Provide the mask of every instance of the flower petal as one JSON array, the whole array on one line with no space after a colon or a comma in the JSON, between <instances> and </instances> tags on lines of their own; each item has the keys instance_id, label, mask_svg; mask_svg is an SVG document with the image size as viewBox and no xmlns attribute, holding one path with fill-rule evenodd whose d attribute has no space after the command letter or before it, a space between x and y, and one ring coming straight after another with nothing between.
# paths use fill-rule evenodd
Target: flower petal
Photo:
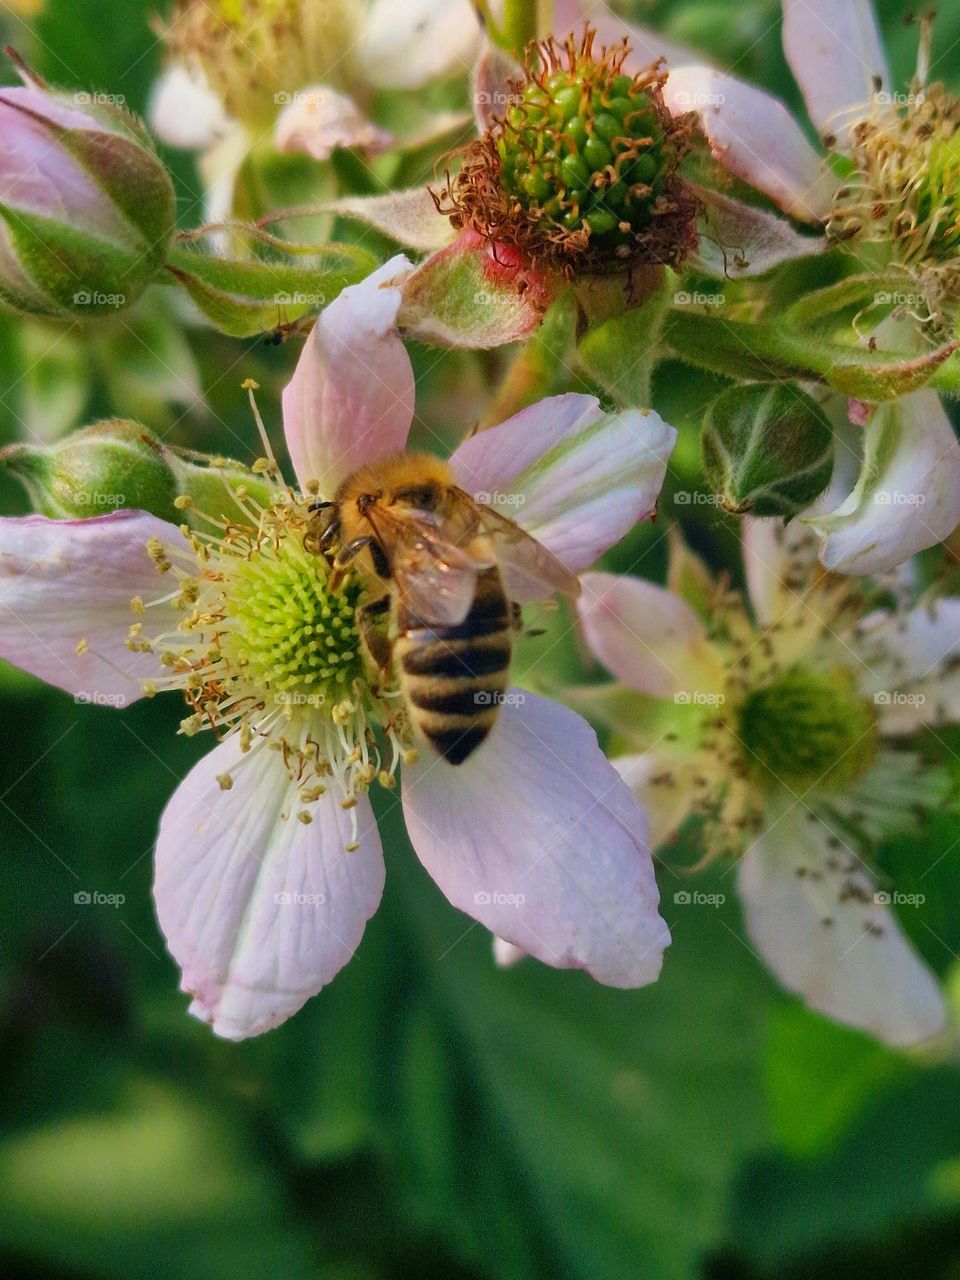
<instances>
[{"instance_id":1,"label":"flower petal","mask_svg":"<svg viewBox=\"0 0 960 1280\"><path fill-rule=\"evenodd\" d=\"M936 980L914 952L886 903L889 895L878 894L854 852L844 845L842 833L796 806L772 820L766 834L759 838L739 863L739 883L749 935L765 961L788 990L799 993L812 1008L897 1046L911 1044L930 1038L944 1027L944 1002Z\"/></svg>"},{"instance_id":2,"label":"flower petal","mask_svg":"<svg viewBox=\"0 0 960 1280\"><path fill-rule=\"evenodd\" d=\"M922 605L906 613L876 613L862 620L855 629L855 643L864 666L861 671L860 688L873 698L882 732L890 735L910 733L924 725L960 718L960 600L948 598Z\"/></svg>"},{"instance_id":3,"label":"flower petal","mask_svg":"<svg viewBox=\"0 0 960 1280\"><path fill-rule=\"evenodd\" d=\"M456 770L431 756L404 770L403 803L411 840L422 862L449 900L499 936L550 966L585 968L600 982L617 987L642 986L657 979L670 934L657 911L658 893L646 845L646 817L599 748L593 730L571 710L534 695L515 691L508 696L488 741Z\"/></svg>"},{"instance_id":4,"label":"flower petal","mask_svg":"<svg viewBox=\"0 0 960 1280\"><path fill-rule=\"evenodd\" d=\"M165 545L187 545L176 526L143 512L122 510L113 514L79 520L52 520L40 515L0 519L0 656L45 681L73 694L77 700L122 706L142 696L142 681L159 673L156 655L129 652L125 644L131 624L136 621L130 606L132 597L159 598L167 589L145 547L149 539L158 537ZM166 622L159 609L151 609L151 624L163 631ZM76 653L79 642L86 641L86 652ZM178 618L170 609L169 625Z\"/></svg>"},{"instance_id":5,"label":"flower petal","mask_svg":"<svg viewBox=\"0 0 960 1280\"><path fill-rule=\"evenodd\" d=\"M369 153L381 151L390 145L392 136L365 118L351 98L321 85L315 85L297 92L278 118L275 126L274 139L277 150L283 153L303 152L318 161L326 161L337 148L347 148Z\"/></svg>"},{"instance_id":6,"label":"flower petal","mask_svg":"<svg viewBox=\"0 0 960 1280\"><path fill-rule=\"evenodd\" d=\"M653 852L672 839L680 826L689 814L697 797L696 781L701 772L701 762L694 756L679 760L676 752L655 750L616 758L610 761L631 790L646 813L649 821L649 846Z\"/></svg>"},{"instance_id":7,"label":"flower petal","mask_svg":"<svg viewBox=\"0 0 960 1280\"><path fill-rule=\"evenodd\" d=\"M800 234L784 219L705 187L692 187L705 208L699 227L700 238L694 259L701 270L713 276L734 279L762 274L787 261L822 252L826 249L825 237Z\"/></svg>"},{"instance_id":8,"label":"flower petal","mask_svg":"<svg viewBox=\"0 0 960 1280\"><path fill-rule=\"evenodd\" d=\"M819 221L830 212L836 181L783 103L760 89L722 72L696 65L672 69L663 92L667 106L675 116L695 110L714 157L731 172L770 197L789 214L802 220Z\"/></svg>"},{"instance_id":9,"label":"flower petal","mask_svg":"<svg viewBox=\"0 0 960 1280\"><path fill-rule=\"evenodd\" d=\"M366 923L379 905L384 879L382 852L373 812L366 798L357 807L359 849L347 853L345 847L352 839L350 818L331 791L310 807L311 824L298 822L299 796L279 753L265 750L245 760L235 736L215 748L194 767L175 792L162 816L156 851L155 903L169 950L183 970L181 987L195 996L190 1010L225 1038L240 1039L266 1031L284 1021L333 978L358 947ZM222 791L216 778L227 773L235 779L231 790Z\"/></svg>"},{"instance_id":10,"label":"flower petal","mask_svg":"<svg viewBox=\"0 0 960 1280\"><path fill-rule=\"evenodd\" d=\"M739 529L749 599L760 626L770 626L796 605L817 558L817 540L805 526L792 522L786 527L781 519L746 518L740 522Z\"/></svg>"},{"instance_id":11,"label":"flower petal","mask_svg":"<svg viewBox=\"0 0 960 1280\"><path fill-rule=\"evenodd\" d=\"M480 44L481 34L475 7L467 0L374 0L367 15L355 57L364 77L379 88L414 88L441 76L468 70Z\"/></svg>"},{"instance_id":12,"label":"flower petal","mask_svg":"<svg viewBox=\"0 0 960 1280\"><path fill-rule=\"evenodd\" d=\"M672 66L681 66L702 58L700 54L688 47L667 39L655 31L627 22L600 0L554 0L553 29L561 38L568 32L580 38L584 19L597 31L598 45L612 45L628 38L631 51L623 66L630 75L643 70L662 57Z\"/></svg>"},{"instance_id":13,"label":"flower petal","mask_svg":"<svg viewBox=\"0 0 960 1280\"><path fill-rule=\"evenodd\" d=\"M219 98L205 82L180 63L173 62L168 65L153 85L147 109L147 118L154 133L165 143L173 147L191 150L202 150L211 146L227 133L232 125Z\"/></svg>"},{"instance_id":14,"label":"flower petal","mask_svg":"<svg viewBox=\"0 0 960 1280\"><path fill-rule=\"evenodd\" d=\"M323 494L331 496L341 479L359 466L404 449L414 412L414 378L408 355L395 329L401 294L391 282L411 264L399 254L359 284L346 288L320 315L305 344L294 373L282 396L285 437L300 485L317 479Z\"/></svg>"},{"instance_id":15,"label":"flower petal","mask_svg":"<svg viewBox=\"0 0 960 1280\"><path fill-rule=\"evenodd\" d=\"M494 935L493 942L493 952L495 963L500 967L506 968L511 967L521 960L527 957L527 953L520 948Z\"/></svg>"},{"instance_id":16,"label":"flower petal","mask_svg":"<svg viewBox=\"0 0 960 1280\"><path fill-rule=\"evenodd\" d=\"M800 517L822 537L821 560L826 568L840 573L871 574L890 569L949 535L960 520L960 451L954 431L935 391L924 389L878 407L863 435L863 458L857 483L841 504L829 513Z\"/></svg>"},{"instance_id":17,"label":"flower petal","mask_svg":"<svg viewBox=\"0 0 960 1280\"><path fill-rule=\"evenodd\" d=\"M678 697L689 702L695 694L717 693L723 689L723 673L700 617L685 602L662 587L643 580L606 573L588 573L581 580L582 592L577 604L587 646L602 664L625 686L658 697Z\"/></svg>"},{"instance_id":18,"label":"flower petal","mask_svg":"<svg viewBox=\"0 0 960 1280\"><path fill-rule=\"evenodd\" d=\"M844 113L857 106L866 106L879 90L891 86L880 33L869 0L783 0L783 45L787 60L803 95L809 116L821 133L837 133Z\"/></svg>"},{"instance_id":19,"label":"flower petal","mask_svg":"<svg viewBox=\"0 0 960 1280\"><path fill-rule=\"evenodd\" d=\"M571 393L539 401L497 426L473 436L458 447L450 460L460 485L479 500L497 504L576 573L588 567L641 520L653 516L677 433L654 412L631 409L615 415L604 415L595 397Z\"/></svg>"}]
</instances>

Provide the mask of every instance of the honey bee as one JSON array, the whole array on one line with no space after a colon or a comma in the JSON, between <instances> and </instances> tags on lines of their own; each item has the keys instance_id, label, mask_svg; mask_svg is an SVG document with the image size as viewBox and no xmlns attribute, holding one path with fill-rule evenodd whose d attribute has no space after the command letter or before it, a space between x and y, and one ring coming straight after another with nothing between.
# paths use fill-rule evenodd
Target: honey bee
<instances>
[{"instance_id":1,"label":"honey bee","mask_svg":"<svg viewBox=\"0 0 960 1280\"><path fill-rule=\"evenodd\" d=\"M326 525L313 545L332 557L332 586L349 568L358 568L369 595L358 611L359 628L370 657L382 672L396 675L415 729L447 763L459 765L481 745L494 725L506 688L521 602L557 592L573 597L579 593L579 580L559 559L512 521L458 488L450 465L430 454L404 453L357 470L341 483L331 502L313 504L326 514Z\"/></svg>"}]
</instances>

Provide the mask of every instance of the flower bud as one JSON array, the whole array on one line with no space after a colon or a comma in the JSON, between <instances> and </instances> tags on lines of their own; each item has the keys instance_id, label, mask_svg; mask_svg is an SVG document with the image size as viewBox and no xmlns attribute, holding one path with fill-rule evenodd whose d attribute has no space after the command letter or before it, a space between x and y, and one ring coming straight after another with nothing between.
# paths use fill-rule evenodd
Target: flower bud
<instances>
[{"instance_id":1,"label":"flower bud","mask_svg":"<svg viewBox=\"0 0 960 1280\"><path fill-rule=\"evenodd\" d=\"M37 512L56 518L86 518L126 508L143 509L163 518L175 518L174 498L178 495L177 482L169 450L142 425L129 419L107 419L65 437L51 446L41 447L15 443L0 451L0 466L23 483Z\"/></svg>"},{"instance_id":2,"label":"flower bud","mask_svg":"<svg viewBox=\"0 0 960 1280\"><path fill-rule=\"evenodd\" d=\"M171 459L176 479L176 492L190 500L183 513L188 523L195 523L192 517L194 510L225 519L236 520L242 509L229 495L236 494L242 504L248 497L262 507L270 507L276 498L276 486L264 480L242 464L231 459L210 457L195 461L174 454Z\"/></svg>"},{"instance_id":3,"label":"flower bud","mask_svg":"<svg viewBox=\"0 0 960 1280\"><path fill-rule=\"evenodd\" d=\"M805 508L828 486L833 466L833 442L831 425L816 402L792 384L752 384L731 388L716 398L707 409L701 435L701 450L704 473L724 509L735 515L780 516L790 518Z\"/></svg>"},{"instance_id":4,"label":"flower bud","mask_svg":"<svg viewBox=\"0 0 960 1280\"><path fill-rule=\"evenodd\" d=\"M52 317L108 315L132 303L161 268L174 225L174 193L171 180L140 123L124 109L97 95L56 93L33 83L0 91L0 300L16 310Z\"/></svg>"}]
</instances>

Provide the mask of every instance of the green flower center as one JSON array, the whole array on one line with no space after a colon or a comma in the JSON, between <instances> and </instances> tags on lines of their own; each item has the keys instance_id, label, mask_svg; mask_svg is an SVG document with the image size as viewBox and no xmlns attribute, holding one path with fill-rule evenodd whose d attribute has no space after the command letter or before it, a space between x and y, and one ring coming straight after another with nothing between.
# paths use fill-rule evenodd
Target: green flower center
<instances>
[{"instance_id":1,"label":"green flower center","mask_svg":"<svg viewBox=\"0 0 960 1280\"><path fill-rule=\"evenodd\" d=\"M840 670L819 674L798 667L781 675L770 684L749 694L740 709L738 732L745 749L747 766L764 788L781 784L801 794L817 785L836 790L845 787L861 776L873 761L876 749L875 718L871 703L858 694L849 671Z\"/></svg>"},{"instance_id":2,"label":"green flower center","mask_svg":"<svg viewBox=\"0 0 960 1280\"><path fill-rule=\"evenodd\" d=\"M657 106L636 79L625 74L612 74L601 64L589 62L573 71L559 71L540 81L526 83L519 102L508 110L498 145L503 187L530 213L557 223L569 232L585 231L593 243L613 246L630 243L631 232L648 227L657 201L663 195L671 164Z\"/></svg>"},{"instance_id":3,"label":"green flower center","mask_svg":"<svg viewBox=\"0 0 960 1280\"><path fill-rule=\"evenodd\" d=\"M247 559L237 559L230 565L224 585L224 611L231 628L223 643L224 653L250 684L260 686L280 703L331 706L349 694L355 680L364 676L356 613L361 587L347 578L334 593L330 590L327 565L323 557L306 553L301 540L289 535L275 544L267 544Z\"/></svg>"}]
</instances>

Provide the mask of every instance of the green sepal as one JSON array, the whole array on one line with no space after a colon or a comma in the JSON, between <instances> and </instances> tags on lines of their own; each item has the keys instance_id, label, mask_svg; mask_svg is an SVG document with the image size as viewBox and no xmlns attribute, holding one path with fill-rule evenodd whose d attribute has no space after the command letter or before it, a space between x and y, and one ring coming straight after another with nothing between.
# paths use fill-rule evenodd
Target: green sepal
<instances>
[{"instance_id":1,"label":"green sepal","mask_svg":"<svg viewBox=\"0 0 960 1280\"><path fill-rule=\"evenodd\" d=\"M707 408L701 435L701 452L704 474L724 509L731 513L791 517L807 507L829 484L833 466L833 438L831 425L815 401L795 386L776 383L733 387L722 393Z\"/></svg>"}]
</instances>

